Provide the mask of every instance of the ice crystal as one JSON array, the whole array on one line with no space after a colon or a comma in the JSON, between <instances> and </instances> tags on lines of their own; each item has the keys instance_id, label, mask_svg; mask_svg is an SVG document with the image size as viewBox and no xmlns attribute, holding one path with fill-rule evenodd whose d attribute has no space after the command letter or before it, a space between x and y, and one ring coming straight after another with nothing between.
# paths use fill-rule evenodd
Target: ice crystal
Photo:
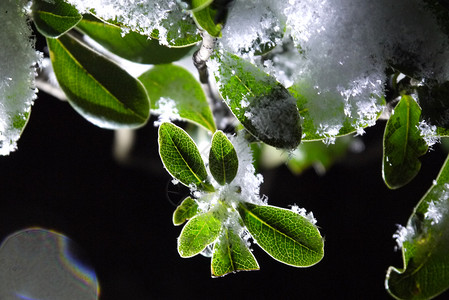
<instances>
[{"instance_id":1,"label":"ice crystal","mask_svg":"<svg viewBox=\"0 0 449 300\"><path fill-rule=\"evenodd\" d=\"M429 197L430 201L428 201L426 210L424 213L424 219L422 220L415 216L412 216L405 227L398 225L398 230L393 236L398 244L398 248L402 247L404 242L412 242L424 238L428 238L428 233L433 230L440 231L447 227L449 208L449 184L447 183L437 186L439 182L433 181L433 190L425 197Z\"/></svg>"},{"instance_id":2,"label":"ice crystal","mask_svg":"<svg viewBox=\"0 0 449 300\"><path fill-rule=\"evenodd\" d=\"M31 30L26 15L26 6L29 2L25 0L2 0L0 3L0 14L2 22L4 28L0 32L0 39L3 45L0 54L0 155L6 155L17 148L17 141L25 124L37 91L34 80L36 71L35 69L42 59L41 54L34 50L34 40L31 36Z\"/></svg>"},{"instance_id":3,"label":"ice crystal","mask_svg":"<svg viewBox=\"0 0 449 300\"><path fill-rule=\"evenodd\" d=\"M442 220L447 214L449 210L448 199L449 201L449 185L447 182L443 187L436 192L434 200L430 201L427 210L424 215L425 219L430 221L431 225L435 225L440 224Z\"/></svg>"},{"instance_id":4,"label":"ice crystal","mask_svg":"<svg viewBox=\"0 0 449 300\"><path fill-rule=\"evenodd\" d=\"M403 243L408 240L411 240L412 238L415 234L415 230L410 226L405 227L401 225L397 224L397 230L393 235L393 237L396 241L397 245L396 249L400 249L403 247Z\"/></svg>"},{"instance_id":5,"label":"ice crystal","mask_svg":"<svg viewBox=\"0 0 449 300\"><path fill-rule=\"evenodd\" d=\"M430 147L439 142L440 138L437 133L437 127L434 125L430 125L426 122L423 120L419 122L418 126L417 126L421 136L429 147Z\"/></svg>"}]
</instances>

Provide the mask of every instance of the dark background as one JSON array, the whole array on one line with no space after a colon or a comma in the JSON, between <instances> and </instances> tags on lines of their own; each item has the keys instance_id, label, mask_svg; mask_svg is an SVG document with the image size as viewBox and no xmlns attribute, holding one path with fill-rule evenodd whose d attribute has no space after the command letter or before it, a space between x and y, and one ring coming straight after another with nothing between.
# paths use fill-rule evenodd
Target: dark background
<instances>
[{"instance_id":1,"label":"dark background","mask_svg":"<svg viewBox=\"0 0 449 300\"><path fill-rule=\"evenodd\" d=\"M261 267L260 271L231 274L215 280L210 277L210 259L200 256L184 260L177 254L176 239L182 229L172 225L173 202L179 201L185 192L172 185L169 176L164 170L157 154L157 129L150 125L138 130L137 148L134 153L139 160L135 167L121 165L114 161L112 154L113 132L95 127L83 119L66 103L41 93L34 105L29 123L19 142L19 150L0 159L0 239L16 231L33 225L55 230L68 236L81 246L96 272L100 285L102 299L171 299L177 297L188 299L244 297L273 299L282 297L308 299L390 299L384 288L384 278L388 266L402 267L401 253L393 250L395 243L391 236L396 230L396 224L405 224L414 206L424 194L437 174L446 156L438 145L422 159L423 165L420 173L410 184L396 191L388 190L381 178L382 136L385 124L382 120L362 137L367 148L364 153L350 154L323 176L318 176L312 169L300 176L293 176L284 165L276 170L261 171L265 178L261 193L268 195L270 204L285 207L294 203L313 211L325 240L325 257L315 267L300 269L287 266L272 259L255 245L254 253Z\"/></svg>"}]
</instances>

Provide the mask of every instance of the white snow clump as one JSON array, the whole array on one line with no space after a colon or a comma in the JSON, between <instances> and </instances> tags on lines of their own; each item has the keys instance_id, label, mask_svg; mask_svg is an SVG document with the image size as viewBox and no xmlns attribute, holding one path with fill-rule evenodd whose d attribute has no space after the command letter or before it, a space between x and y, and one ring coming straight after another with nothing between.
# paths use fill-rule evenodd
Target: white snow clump
<instances>
[{"instance_id":1,"label":"white snow clump","mask_svg":"<svg viewBox=\"0 0 449 300\"><path fill-rule=\"evenodd\" d=\"M0 39L3 45L0 54L0 155L6 155L17 149L17 141L19 138L26 121L37 92L35 85L36 68L40 63L42 55L34 50L34 40L31 36L31 31L26 14L28 0L0 0L0 12L3 28L0 32Z\"/></svg>"},{"instance_id":2,"label":"white snow clump","mask_svg":"<svg viewBox=\"0 0 449 300\"><path fill-rule=\"evenodd\" d=\"M164 45L169 45L172 38L168 37L168 28L174 28L178 27L178 37L184 35L187 28L181 28L177 22L181 20L186 20L189 16L185 11L186 5L180 1L170 0L66 0L76 7L80 12L85 13L94 9L95 14L99 17L106 20L113 20L121 23L125 25L123 34L126 34L128 30L136 31L148 36L151 36L155 29L158 31L159 42ZM195 33L196 29L192 23L192 31L189 30L189 34Z\"/></svg>"},{"instance_id":3,"label":"white snow clump","mask_svg":"<svg viewBox=\"0 0 449 300\"><path fill-rule=\"evenodd\" d=\"M441 83L449 79L449 39L439 26L435 17L424 1L414 0L381 0L375 1L353 0L298 0L280 1L258 0L235 0L224 29L222 43L224 48L229 51L246 55L253 61L257 61L257 57L252 56L260 43L274 42L278 44L271 62L264 61L261 65L281 83L293 86L307 101L306 107L315 127L321 129L318 133L331 140L338 130L348 118L359 134L363 134L363 127L372 126L383 108L380 99L384 93L385 77L385 69L390 65L397 66L413 63L417 76L430 77ZM292 36L294 47L287 49L288 38L284 38L284 46L276 34L285 30L285 37Z\"/></svg>"},{"instance_id":4,"label":"white snow clump","mask_svg":"<svg viewBox=\"0 0 449 300\"><path fill-rule=\"evenodd\" d=\"M173 99L161 97L158 101L158 108L151 111L152 114L159 115L157 120L153 123L155 127L159 127L162 123L166 122L170 122L178 120L182 120L179 114L179 112L176 106L176 102Z\"/></svg>"}]
</instances>

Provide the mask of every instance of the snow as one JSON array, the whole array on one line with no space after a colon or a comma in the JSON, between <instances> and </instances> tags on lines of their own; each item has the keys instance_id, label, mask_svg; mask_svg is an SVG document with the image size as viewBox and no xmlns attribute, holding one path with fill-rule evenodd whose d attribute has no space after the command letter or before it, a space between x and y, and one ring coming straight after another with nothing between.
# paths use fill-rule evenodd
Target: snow
<instances>
[{"instance_id":1,"label":"snow","mask_svg":"<svg viewBox=\"0 0 449 300\"><path fill-rule=\"evenodd\" d=\"M37 67L42 59L41 54L33 50L34 44L34 40L31 36L31 30L26 16L26 12L28 1L24 0L2 0L0 3L0 16L4 28L0 32L0 39L3 45L0 54L0 155L6 155L17 149L17 141L20 137L22 126L17 126L17 122L21 123L26 121L37 92L34 80Z\"/></svg>"},{"instance_id":2,"label":"snow","mask_svg":"<svg viewBox=\"0 0 449 300\"><path fill-rule=\"evenodd\" d=\"M236 176L230 184L230 188L236 190L240 190L239 198L243 201L259 205L263 205L267 203L260 198L260 186L263 182L263 176L260 174L256 174L254 166L252 152L249 144L241 133L240 135L231 136L230 140L236 151L239 163Z\"/></svg>"},{"instance_id":3,"label":"snow","mask_svg":"<svg viewBox=\"0 0 449 300\"><path fill-rule=\"evenodd\" d=\"M416 69L416 76L435 79L438 83L449 80L449 41L447 36L443 33L430 9L420 0L381 0L377 1L349 0L301 0L279 1L257 0L235 0L229 14L229 18L224 29L222 43L224 49L245 56L251 61L257 62L280 82L287 86L293 85L307 101L306 108L315 125L327 142L331 142L346 118L349 118L359 134L363 134L363 127L374 125L378 115L384 109L379 98L384 94L385 76L384 72L390 63L395 66L413 62ZM255 41L265 42L273 41L278 44L276 49L262 61L253 53L260 49L254 48ZM284 40L276 35L278 28L286 30ZM289 46L292 38L294 47Z\"/></svg>"},{"instance_id":4,"label":"snow","mask_svg":"<svg viewBox=\"0 0 449 300\"><path fill-rule=\"evenodd\" d=\"M170 122L178 120L182 120L179 114L179 112L176 106L176 102L172 99L163 97L160 98L159 98L157 103L158 107L157 109L153 109L151 112L152 114L159 115L157 120L153 123L155 127L159 127L162 123L166 122Z\"/></svg>"},{"instance_id":5,"label":"snow","mask_svg":"<svg viewBox=\"0 0 449 300\"><path fill-rule=\"evenodd\" d=\"M447 183L437 190L438 191L433 193L436 194L433 201L430 201L426 212L424 215L425 219L430 221L431 225L441 224L443 219L447 215L449 208L449 184Z\"/></svg>"},{"instance_id":6,"label":"snow","mask_svg":"<svg viewBox=\"0 0 449 300\"><path fill-rule=\"evenodd\" d=\"M136 31L146 35L151 36L154 30L157 30L159 34L159 40L161 44L168 45L172 41L168 36L168 30L180 26L176 23L182 20L186 20L189 16L185 9L185 3L180 1L166 0L67 0L72 4L82 13L94 10L96 15L101 18L107 20L113 20L121 23L125 25L123 34L130 30ZM179 36L186 34L179 29ZM195 31L189 33L197 33Z\"/></svg>"},{"instance_id":7,"label":"snow","mask_svg":"<svg viewBox=\"0 0 449 300\"><path fill-rule=\"evenodd\" d=\"M417 126L421 136L429 147L430 147L439 142L440 138L437 133L437 128L435 125L431 125L426 122L427 121L421 120L423 121L420 121L418 126Z\"/></svg>"},{"instance_id":8,"label":"snow","mask_svg":"<svg viewBox=\"0 0 449 300\"><path fill-rule=\"evenodd\" d=\"M305 208L301 208L295 204L291 206L291 210L296 213L305 218L313 224L316 224L317 222L317 221L314 217L313 212L309 212L308 214Z\"/></svg>"}]
</instances>

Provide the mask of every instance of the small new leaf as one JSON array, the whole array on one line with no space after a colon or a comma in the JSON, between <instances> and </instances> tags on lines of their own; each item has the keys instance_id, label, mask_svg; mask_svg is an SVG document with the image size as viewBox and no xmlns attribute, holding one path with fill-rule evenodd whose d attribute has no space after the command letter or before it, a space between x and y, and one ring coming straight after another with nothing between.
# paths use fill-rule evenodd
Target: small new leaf
<instances>
[{"instance_id":1,"label":"small new leaf","mask_svg":"<svg viewBox=\"0 0 449 300\"><path fill-rule=\"evenodd\" d=\"M150 102L145 89L141 83L117 65L98 53L82 44L77 40L66 34L57 39L47 39L51 60L56 77L69 102L75 110L90 122L100 127L111 129L140 127L146 123L150 114Z\"/></svg>"},{"instance_id":2,"label":"small new leaf","mask_svg":"<svg viewBox=\"0 0 449 300\"><path fill-rule=\"evenodd\" d=\"M245 225L259 246L275 259L289 265L299 267L306 267L311 266L319 262L322 258L324 254L324 245L323 240L316 226L304 217L292 211L272 206L260 206L248 203L241 203L238 208L239 213Z\"/></svg>"},{"instance_id":3,"label":"small new leaf","mask_svg":"<svg viewBox=\"0 0 449 300\"><path fill-rule=\"evenodd\" d=\"M167 110L173 110L168 113L176 114L183 119L199 124L213 133L216 129L212 113L206 97L200 84L193 76L190 72L179 66L168 64L155 66L148 71L142 74L139 79L146 88L152 102L152 109L166 113ZM169 106L170 107L163 107L162 103Z\"/></svg>"},{"instance_id":4,"label":"small new leaf","mask_svg":"<svg viewBox=\"0 0 449 300\"><path fill-rule=\"evenodd\" d=\"M32 10L32 18L39 32L46 37L51 38L56 38L65 33L78 24L82 18L82 16L76 8L63 0L46 1L44 0L34 0L31 8Z\"/></svg>"},{"instance_id":5,"label":"small new leaf","mask_svg":"<svg viewBox=\"0 0 449 300\"><path fill-rule=\"evenodd\" d=\"M249 62L237 56L227 52L217 53L213 56L219 67L213 72L217 81L221 95L236 117L249 132L258 139L265 143L278 148L289 149L293 149L297 147L301 141L302 131L299 113L298 112L295 98L289 93L287 89L278 82L271 76L267 74Z\"/></svg>"},{"instance_id":6,"label":"small new leaf","mask_svg":"<svg viewBox=\"0 0 449 300\"><path fill-rule=\"evenodd\" d=\"M401 100L395 108L393 113L388 121L386 125L384 136L383 167L383 177L385 182L389 188L394 189L401 187L409 182L416 176L420 169L421 163L418 158L426 153L428 149L427 144L421 136L417 127L420 120L421 110L415 100L410 96L404 95Z\"/></svg>"},{"instance_id":7,"label":"small new leaf","mask_svg":"<svg viewBox=\"0 0 449 300\"><path fill-rule=\"evenodd\" d=\"M190 220L188 222L184 227L178 239L178 251L181 257L185 258L194 256L203 251L207 246L215 241L220 233L221 227L221 223L218 219L214 217L212 213L205 213L196 216Z\"/></svg>"},{"instance_id":8,"label":"small new leaf","mask_svg":"<svg viewBox=\"0 0 449 300\"><path fill-rule=\"evenodd\" d=\"M235 272L240 271L259 270L259 266L254 256L245 243L233 229L229 228L223 228L223 231L214 245L211 266L212 277L219 277Z\"/></svg>"},{"instance_id":9,"label":"small new leaf","mask_svg":"<svg viewBox=\"0 0 449 300\"><path fill-rule=\"evenodd\" d=\"M196 215L199 211L198 209L198 205L196 201L190 197L187 197L187 198L183 200L181 204L177 207L173 215L173 222L175 226L182 225L185 221L190 219Z\"/></svg>"},{"instance_id":10,"label":"small new leaf","mask_svg":"<svg viewBox=\"0 0 449 300\"><path fill-rule=\"evenodd\" d=\"M212 191L213 187L207 182L207 172L199 151L195 143L184 130L170 123L163 123L159 129L159 153L163 163L168 172L175 178L185 185L188 186L194 185L201 189L205 190Z\"/></svg>"},{"instance_id":11,"label":"small new leaf","mask_svg":"<svg viewBox=\"0 0 449 300\"><path fill-rule=\"evenodd\" d=\"M391 267L388 270L386 278L385 285L389 293L394 297L398 299L430 299L435 297L449 288L449 255L448 251L449 247L449 156L445 162L434 184L428 191L415 208L413 213L409 219L406 228L402 229L407 233L402 232L399 236L402 244L402 252L404 265L402 269Z\"/></svg>"},{"instance_id":12,"label":"small new leaf","mask_svg":"<svg viewBox=\"0 0 449 300\"><path fill-rule=\"evenodd\" d=\"M209 167L212 175L217 182L222 185L229 183L234 179L237 173L238 167L238 161L237 154L232 144L228 139L225 134L221 131L217 131L214 135L212 139L211 147L209 155Z\"/></svg>"}]
</instances>

